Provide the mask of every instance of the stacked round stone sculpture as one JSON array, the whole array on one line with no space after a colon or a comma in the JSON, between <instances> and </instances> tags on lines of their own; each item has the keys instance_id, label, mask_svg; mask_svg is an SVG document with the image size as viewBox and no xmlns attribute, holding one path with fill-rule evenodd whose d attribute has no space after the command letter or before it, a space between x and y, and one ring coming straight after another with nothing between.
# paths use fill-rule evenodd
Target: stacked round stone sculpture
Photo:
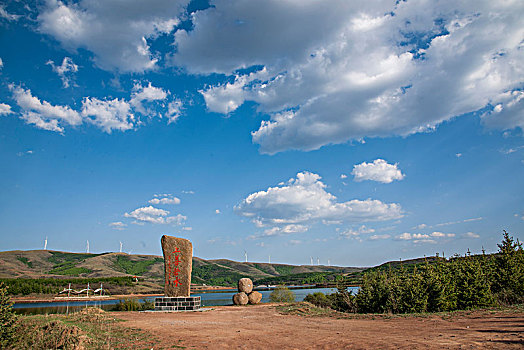
<instances>
[{"instance_id":1,"label":"stacked round stone sculpture","mask_svg":"<svg viewBox=\"0 0 524 350\"><path fill-rule=\"evenodd\" d=\"M253 290L253 283L251 279L247 278L241 278L238 283L238 291L233 297L233 304L237 305L256 304L260 302L262 298L262 294Z\"/></svg>"}]
</instances>

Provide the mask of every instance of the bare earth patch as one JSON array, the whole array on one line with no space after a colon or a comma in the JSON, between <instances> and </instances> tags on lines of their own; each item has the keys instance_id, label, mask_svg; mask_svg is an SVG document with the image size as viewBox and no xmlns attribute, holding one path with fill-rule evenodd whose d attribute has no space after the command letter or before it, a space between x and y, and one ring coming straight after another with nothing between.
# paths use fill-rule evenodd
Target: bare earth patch
<instances>
[{"instance_id":1,"label":"bare earth patch","mask_svg":"<svg viewBox=\"0 0 524 350\"><path fill-rule=\"evenodd\" d=\"M431 314L424 316L389 317L385 316L353 316L332 312L325 312L302 303L290 307L267 304L244 307L214 307L212 311L182 313L128 312L114 313L117 318L124 320L123 326L139 329L152 333L160 342L154 348L164 348L229 349L233 348L244 349L370 349L374 348L389 349L522 349L524 345L524 311L520 308L505 310L459 312L450 314Z\"/></svg>"}]
</instances>

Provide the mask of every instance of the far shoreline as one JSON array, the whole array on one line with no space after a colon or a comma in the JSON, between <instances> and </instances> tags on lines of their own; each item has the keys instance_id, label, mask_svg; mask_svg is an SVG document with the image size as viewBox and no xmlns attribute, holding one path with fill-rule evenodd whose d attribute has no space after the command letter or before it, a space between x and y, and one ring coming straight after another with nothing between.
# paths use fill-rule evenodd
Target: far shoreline
<instances>
[{"instance_id":1,"label":"far shoreline","mask_svg":"<svg viewBox=\"0 0 524 350\"><path fill-rule=\"evenodd\" d=\"M90 301L111 300L115 300L135 298L139 298L139 299L151 297L159 297L165 295L161 293L149 293L147 294L121 294L117 295L93 296L75 296L69 297L47 296L11 296L11 301L18 304L25 303L51 303L55 302L57 303L71 301ZM215 287L211 287L204 289L200 289L190 292L195 293L213 291L221 291L234 290L230 287L222 287L219 286Z\"/></svg>"},{"instance_id":2,"label":"far shoreline","mask_svg":"<svg viewBox=\"0 0 524 350\"><path fill-rule=\"evenodd\" d=\"M128 294L106 295L101 296L97 295L83 296L77 296L65 297L44 295L46 296L11 296L11 302L18 304L45 303L77 302L80 301L96 301L111 300L134 299L142 299L152 297L161 297L165 295L162 293L141 293L137 294ZM223 286L207 286L204 288L198 288L191 290L191 294L205 293L208 292L231 292L236 291L236 288ZM329 288L334 288L333 286L323 285L308 284L304 285L291 285L285 286L291 289ZM255 290L272 290L277 286L262 286L260 287L256 287Z\"/></svg>"}]
</instances>

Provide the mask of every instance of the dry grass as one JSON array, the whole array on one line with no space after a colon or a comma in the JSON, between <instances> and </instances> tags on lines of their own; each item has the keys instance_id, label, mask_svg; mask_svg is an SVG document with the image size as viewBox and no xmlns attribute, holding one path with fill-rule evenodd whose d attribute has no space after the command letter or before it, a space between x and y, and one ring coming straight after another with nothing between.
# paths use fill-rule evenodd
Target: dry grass
<instances>
[{"instance_id":1,"label":"dry grass","mask_svg":"<svg viewBox=\"0 0 524 350\"><path fill-rule=\"evenodd\" d=\"M68 315L38 315L21 317L17 326L17 339L10 349L73 349L77 350L84 349L150 349L154 347L158 349L155 345L158 341L154 336L145 331L123 327L120 323L121 321L100 309L94 308L86 308L80 312Z\"/></svg>"},{"instance_id":2,"label":"dry grass","mask_svg":"<svg viewBox=\"0 0 524 350\"><path fill-rule=\"evenodd\" d=\"M487 316L502 313L510 313L521 314L524 310L524 304L508 306L493 307L473 310L462 310L447 312L423 313L397 314L364 314L339 312L329 308L321 308L307 302L297 302L295 303L283 304L275 306L278 312L282 314L296 315L310 317L326 317L352 319L384 319L407 318L424 318L437 317L442 319L451 321L457 318L461 318L473 314L481 316Z\"/></svg>"}]
</instances>

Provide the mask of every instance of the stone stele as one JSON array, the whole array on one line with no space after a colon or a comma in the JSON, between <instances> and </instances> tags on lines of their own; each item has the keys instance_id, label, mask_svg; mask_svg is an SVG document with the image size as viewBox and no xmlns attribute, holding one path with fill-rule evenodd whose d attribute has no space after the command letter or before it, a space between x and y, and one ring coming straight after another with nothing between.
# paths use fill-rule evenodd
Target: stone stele
<instances>
[{"instance_id":1,"label":"stone stele","mask_svg":"<svg viewBox=\"0 0 524 350\"><path fill-rule=\"evenodd\" d=\"M192 243L186 239L163 235L161 239L161 243L164 257L165 273L165 297L190 297L190 290L192 266L192 254L193 252Z\"/></svg>"},{"instance_id":2,"label":"stone stele","mask_svg":"<svg viewBox=\"0 0 524 350\"><path fill-rule=\"evenodd\" d=\"M251 279L247 278L241 278L238 283L238 290L239 292L243 292L247 294L251 293L253 289L253 283Z\"/></svg>"}]
</instances>

